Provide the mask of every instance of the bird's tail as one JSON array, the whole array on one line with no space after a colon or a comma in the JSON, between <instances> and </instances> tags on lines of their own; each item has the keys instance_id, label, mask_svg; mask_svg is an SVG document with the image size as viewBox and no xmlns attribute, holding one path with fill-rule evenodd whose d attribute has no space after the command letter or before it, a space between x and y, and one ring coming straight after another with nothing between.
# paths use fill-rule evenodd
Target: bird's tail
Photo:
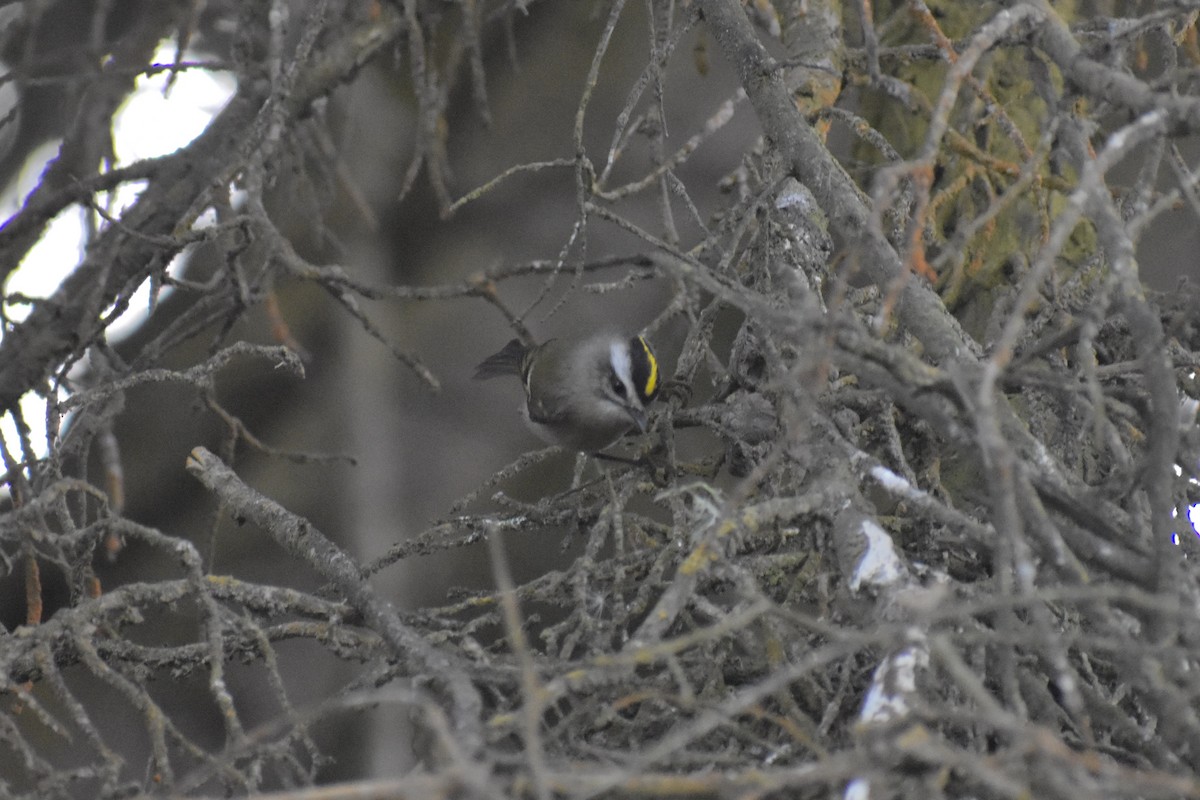
<instances>
[{"instance_id":1,"label":"bird's tail","mask_svg":"<svg viewBox=\"0 0 1200 800\"><path fill-rule=\"evenodd\" d=\"M473 376L475 380L485 380L501 376L510 375L521 376L523 362L530 349L518 339L514 338L510 341L498 352L490 356L478 365Z\"/></svg>"}]
</instances>

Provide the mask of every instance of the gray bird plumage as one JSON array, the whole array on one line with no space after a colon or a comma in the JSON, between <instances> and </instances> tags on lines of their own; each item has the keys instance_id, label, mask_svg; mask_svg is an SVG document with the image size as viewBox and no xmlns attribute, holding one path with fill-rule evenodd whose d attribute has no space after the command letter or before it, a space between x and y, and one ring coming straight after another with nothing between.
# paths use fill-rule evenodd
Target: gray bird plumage
<instances>
[{"instance_id":1,"label":"gray bird plumage","mask_svg":"<svg viewBox=\"0 0 1200 800\"><path fill-rule=\"evenodd\" d=\"M475 378L482 380L509 374L519 376L524 384L526 401L521 410L531 429L545 441L579 451L594 452L610 445L634 427L644 431L647 425L646 406L658 391L658 366L649 346L642 337L628 338L613 334L601 334L582 338L552 339L539 346L529 347L515 339L477 367Z\"/></svg>"}]
</instances>

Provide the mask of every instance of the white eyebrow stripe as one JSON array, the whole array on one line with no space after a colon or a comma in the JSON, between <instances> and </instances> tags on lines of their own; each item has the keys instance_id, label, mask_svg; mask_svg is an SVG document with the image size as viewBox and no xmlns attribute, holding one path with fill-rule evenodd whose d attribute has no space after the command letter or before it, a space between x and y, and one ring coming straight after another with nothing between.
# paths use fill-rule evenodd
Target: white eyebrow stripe
<instances>
[{"instance_id":1,"label":"white eyebrow stripe","mask_svg":"<svg viewBox=\"0 0 1200 800\"><path fill-rule=\"evenodd\" d=\"M610 352L611 364L614 370L623 383L629 388L632 388L632 368L630 356L628 349L622 342L613 342L610 346Z\"/></svg>"}]
</instances>

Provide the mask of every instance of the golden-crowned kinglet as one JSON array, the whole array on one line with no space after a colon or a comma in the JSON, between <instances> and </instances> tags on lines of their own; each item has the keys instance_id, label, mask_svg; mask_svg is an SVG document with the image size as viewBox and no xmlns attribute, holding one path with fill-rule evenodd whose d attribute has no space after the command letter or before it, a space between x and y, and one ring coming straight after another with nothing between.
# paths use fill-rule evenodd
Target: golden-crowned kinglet
<instances>
[{"instance_id":1,"label":"golden-crowned kinglet","mask_svg":"<svg viewBox=\"0 0 1200 800\"><path fill-rule=\"evenodd\" d=\"M552 339L538 346L529 347L516 338L478 365L474 377L478 380L513 374L522 379L526 399L522 414L537 435L549 443L585 452L596 452L608 446L634 427L644 432L647 425L646 407L660 389L658 363L648 342L641 336L626 338L610 333L581 338Z\"/></svg>"}]
</instances>

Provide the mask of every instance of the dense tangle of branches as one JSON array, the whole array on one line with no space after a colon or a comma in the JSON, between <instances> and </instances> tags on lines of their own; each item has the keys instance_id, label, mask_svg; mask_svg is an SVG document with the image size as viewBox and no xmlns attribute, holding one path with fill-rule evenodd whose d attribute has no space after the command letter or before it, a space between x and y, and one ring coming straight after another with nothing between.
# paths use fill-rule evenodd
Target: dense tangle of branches
<instances>
[{"instance_id":1,"label":"dense tangle of branches","mask_svg":"<svg viewBox=\"0 0 1200 800\"><path fill-rule=\"evenodd\" d=\"M20 211L0 227L0 263L11 272L59 210L81 202L101 215L85 256L55 294L5 326L0 347L0 402L22 433L3 448L10 501L0 521L0 569L25 590L25 624L0 636L0 797L220 796L268 790L309 797L327 758L314 727L349 710L389 704L411 712L418 765L410 775L358 788L396 797L1200 797L1200 547L1184 521L1200 456L1195 372L1200 351L1200 293L1186 285L1167 297L1142 288L1137 246L1160 214L1200 220L1195 159L1186 144L1200 131L1196 2L1105 4L1107 17L1072 16L1056 4L695 0L587 3L599 35L578 104L572 156L519 165L474 191L454 185L446 140L454 102L487 116L492 49L516 46L518 20L548 12L545 2L302 2L294 4L157 2L106 47L104 66L81 75L62 149ZM527 454L387 554L354 553L238 476L239 447L310 465L323 459L273 446L227 408L218 389L232 363L303 376L306 369L276 301L281 286L312 285L434 391L437 361L388 338L364 303L387 300L400 312L481 299L521 332L527 321L508 289L524 279L548 295L666 285L670 300L648 333L682 319L687 328L668 392L630 464L585 465L576 488L524 504L503 488L552 453ZM544 260L496 264L447 282L391 285L301 254L267 207L278 172L299 162L318 185L338 171L322 118L323 103L368 68L403 72L416 110L415 147L399 193L426 183L443 216L505 191L532 170L574 183L574 223ZM185 468L215 500L214 522L259 530L326 584L319 592L209 572L201 545L123 515L117 418L137 412L135 389L164 382L184 386L222 431L218 446L195 448ZM234 30L218 65L237 74L238 92L198 139L175 154L105 172L112 116L162 37L196 28ZM371 577L461 547L489 560L495 589L450 591L443 605L400 612L374 588ZM591 119L589 103L614 37L632 35L633 15L650 51L617 120ZM725 170L719 207L702 205L685 176L732 119L753 115L763 135ZM119 354L105 327L147 279L185 298L155 334ZM279 648L297 645L349 664L354 678L327 696L297 696ZM690 98L711 108L699 129L676 132L670 119L678 71L733 70L732 94ZM520 537L566 535L584 543L567 567L519 584L505 546ZM120 541L171 561L173 573L120 585L100 585L93 564ZM221 733L214 744L163 693L172 685L199 685ZM197 244L216 248L225 267L187 280L166 274L171 258ZM249 725L233 667L258 675L272 721ZM102 214L97 194L134 179L147 181L138 202L115 217ZM17 402L32 391L52 398L45 451ZM276 342L244 338L238 324L256 312L274 317ZM7 79L34 86L48 68L28 53ZM39 606L47 582L67 585L70 598L47 619ZM584 130L611 125L609 150L587 147ZM115 733L103 717L118 705L138 733ZM51 24L31 3L18 31ZM606 230L637 246L601 253Z\"/></svg>"}]
</instances>

